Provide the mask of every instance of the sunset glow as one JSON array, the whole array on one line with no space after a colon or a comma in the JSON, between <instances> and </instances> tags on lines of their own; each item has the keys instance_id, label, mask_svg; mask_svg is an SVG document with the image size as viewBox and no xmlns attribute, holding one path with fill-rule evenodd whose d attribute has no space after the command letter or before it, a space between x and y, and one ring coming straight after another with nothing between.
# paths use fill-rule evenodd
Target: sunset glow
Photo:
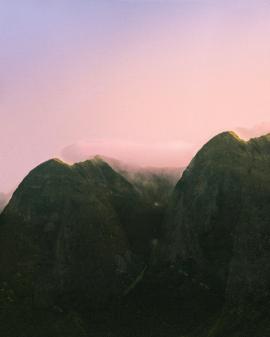
<instances>
[{"instance_id":1,"label":"sunset glow","mask_svg":"<svg viewBox=\"0 0 270 337\"><path fill-rule=\"evenodd\" d=\"M145 0L109 1L61 1L10 0L0 3L0 66L1 74L0 89L1 115L0 134L1 143L0 158L0 191L10 191L33 166L49 158L63 155L63 150L72 145L89 154L96 153L114 156L143 165L174 166L186 165L200 146L216 133L226 130L236 130L240 136L247 138L269 132L270 89L270 4L263 0L245 1L149 1Z\"/></svg>"}]
</instances>

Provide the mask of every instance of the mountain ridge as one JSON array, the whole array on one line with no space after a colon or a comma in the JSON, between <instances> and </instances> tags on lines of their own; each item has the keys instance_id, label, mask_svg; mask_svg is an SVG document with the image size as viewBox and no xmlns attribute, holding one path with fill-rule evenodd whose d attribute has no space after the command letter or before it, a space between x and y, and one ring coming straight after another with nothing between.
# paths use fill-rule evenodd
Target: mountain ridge
<instances>
[{"instance_id":1,"label":"mountain ridge","mask_svg":"<svg viewBox=\"0 0 270 337\"><path fill-rule=\"evenodd\" d=\"M253 306L254 311L260 313L260 304L263 308L269 300L267 285L270 280L270 272L266 262L270 255L270 232L268 224L270 220L270 214L268 207L270 200L270 135L263 136L246 142L239 139L229 131L216 136L206 143L196 155L177 184L170 202L167 223L166 252L168 261L183 273L203 284L223 298L227 313L231 311L243 313L235 316L241 320L249 316L245 307ZM255 323L253 318L249 320L249 328L254 332ZM234 323L231 316L225 325L226 328ZM242 334L248 337L250 332L245 330ZM218 336L222 331L216 331Z\"/></svg>"},{"instance_id":2,"label":"mountain ridge","mask_svg":"<svg viewBox=\"0 0 270 337\"><path fill-rule=\"evenodd\" d=\"M35 317L38 326L42 320L33 312L37 309L50 314L56 310L63 312L61 319L66 324L69 310L75 312L75 322L69 322L76 332L63 334L69 336L94 335L98 337L108 336L108 331L114 337L125 336L132 332L135 337L147 337L151 335L176 337L183 335L190 337L265 337L269 335L270 327L267 318L269 313L270 251L269 207L270 201L270 134L245 141L230 131L219 134L206 143L195 156L173 189L174 175L170 178L161 172L145 172L136 167L130 176L127 168L114 161L115 170L99 155L92 159L70 165L56 158L46 161L31 171L19 186L0 218L0 301L10 315L7 320L0 309L0 318L4 324L0 328L2 334L9 337L17 336L16 328L13 335L7 335L11 319L19 309L19 316L25 317L23 311L30 312L26 322L31 327L29 317ZM43 328L38 335L44 337L48 335L63 336L62 321L56 320L55 326ZM27 332L25 337L36 337L36 326L33 333ZM58 323L62 328L56 333Z\"/></svg>"}]
</instances>

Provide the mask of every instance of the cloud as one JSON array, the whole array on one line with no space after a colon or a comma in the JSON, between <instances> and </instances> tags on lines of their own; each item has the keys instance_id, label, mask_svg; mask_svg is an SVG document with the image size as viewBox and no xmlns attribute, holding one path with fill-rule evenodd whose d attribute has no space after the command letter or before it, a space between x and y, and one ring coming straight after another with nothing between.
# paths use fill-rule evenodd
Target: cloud
<instances>
[{"instance_id":1,"label":"cloud","mask_svg":"<svg viewBox=\"0 0 270 337\"><path fill-rule=\"evenodd\" d=\"M246 140L250 140L248 139L253 138L259 137L266 134L270 133L270 122L263 122L259 124L258 124L251 128L247 128L241 127L236 128L235 130L240 137Z\"/></svg>"},{"instance_id":2,"label":"cloud","mask_svg":"<svg viewBox=\"0 0 270 337\"><path fill-rule=\"evenodd\" d=\"M71 163L82 161L90 158L96 155L101 155L115 158L122 161L143 166L186 166L194 154L194 149L193 145L185 142L179 141L166 142L162 143L157 142L151 143L140 143L117 140L93 140L91 141L79 141L62 149L60 156L64 160Z\"/></svg>"}]
</instances>

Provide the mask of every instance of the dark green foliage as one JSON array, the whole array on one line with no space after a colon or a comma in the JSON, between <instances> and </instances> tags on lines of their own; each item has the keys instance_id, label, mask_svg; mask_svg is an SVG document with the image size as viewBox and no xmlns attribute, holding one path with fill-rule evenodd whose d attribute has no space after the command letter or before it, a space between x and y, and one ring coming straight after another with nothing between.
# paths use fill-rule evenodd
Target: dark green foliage
<instances>
[{"instance_id":1,"label":"dark green foliage","mask_svg":"<svg viewBox=\"0 0 270 337\"><path fill-rule=\"evenodd\" d=\"M145 202L146 202L150 205L154 205L162 207L166 207L170 196L176 184L180 178L185 168L163 167L142 167L130 164L125 163L115 159L101 156L100 158L107 162L114 170L120 174L127 180L131 183L141 196Z\"/></svg>"},{"instance_id":2,"label":"dark green foliage","mask_svg":"<svg viewBox=\"0 0 270 337\"><path fill-rule=\"evenodd\" d=\"M62 299L80 303L88 302L94 304L101 303L111 297L120 295L128 284L144 265L138 258L134 258L131 248L130 227L130 219L140 203L139 196L130 183L115 172L103 161L96 159L71 166L57 160L51 160L41 165L32 171L19 186L1 217L0 255L1 279L9 281L20 292L20 296L32 297L35 304L39 307L46 307Z\"/></svg>"},{"instance_id":3,"label":"dark green foliage","mask_svg":"<svg viewBox=\"0 0 270 337\"><path fill-rule=\"evenodd\" d=\"M228 132L216 136L200 150L184 173L182 178L177 185L170 204L170 210L166 228L167 232L165 255L167 260L177 268L199 282L205 285L219 296L224 298L225 313L222 317L221 322L226 316L226 324L218 323L210 336L222 336L223 329L231 324L228 318L234 316L226 314L232 310L238 312L240 321L247 317L244 308L251 305L254 310L260 312L260 306L264 307L269 300L270 269L269 265L270 253L270 213L269 209L270 199L270 136L266 136L246 142L239 139L235 134ZM241 336L240 324L237 331Z\"/></svg>"},{"instance_id":4,"label":"dark green foliage","mask_svg":"<svg viewBox=\"0 0 270 337\"><path fill-rule=\"evenodd\" d=\"M165 203L160 206L155 204L155 197L167 199L160 195L154 194L150 197L145 197L144 193L118 174L100 158L70 166L58 160L51 160L34 169L21 183L0 219L0 263L1 269L0 280L1 284L0 313L0 336L17 337L19 332L22 337L55 336L102 336L111 331L117 337L117 325L121 325L120 316L124 315L127 323L133 324L133 310L140 310L134 308L132 295L145 274L148 262L153 263L156 249L151 246L152 239L160 237L160 227L164 215ZM166 185L165 194L172 188L171 183ZM119 317L116 325L114 311L118 312ZM123 295L125 304L117 301ZM136 291L134 296L143 296ZM16 320L16 326L11 323ZM159 184L159 179L154 183Z\"/></svg>"},{"instance_id":5,"label":"dark green foliage","mask_svg":"<svg viewBox=\"0 0 270 337\"><path fill-rule=\"evenodd\" d=\"M270 135L246 142L229 132L216 136L200 150L184 173L170 198L174 179L161 172L132 171L119 167L115 171L100 158L70 166L57 160L48 161L32 171L21 184L0 218L0 337L78 337L268 337L270 333L269 315L270 253Z\"/></svg>"}]
</instances>

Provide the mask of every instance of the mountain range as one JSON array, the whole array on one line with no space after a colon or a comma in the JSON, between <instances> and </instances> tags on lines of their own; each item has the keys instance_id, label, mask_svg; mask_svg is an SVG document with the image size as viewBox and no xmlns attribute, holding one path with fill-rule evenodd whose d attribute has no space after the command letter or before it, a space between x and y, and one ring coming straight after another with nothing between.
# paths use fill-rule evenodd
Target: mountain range
<instances>
[{"instance_id":1,"label":"mountain range","mask_svg":"<svg viewBox=\"0 0 270 337\"><path fill-rule=\"evenodd\" d=\"M50 160L33 169L18 187L0 217L0 335L7 337L72 336L123 337L127 336L142 337L158 336L179 337L270 337L269 313L270 257L270 134L245 142L232 132L225 132L216 136L203 146L186 169L161 169L132 167L110 158L98 157L71 165L56 159Z\"/></svg>"}]
</instances>

